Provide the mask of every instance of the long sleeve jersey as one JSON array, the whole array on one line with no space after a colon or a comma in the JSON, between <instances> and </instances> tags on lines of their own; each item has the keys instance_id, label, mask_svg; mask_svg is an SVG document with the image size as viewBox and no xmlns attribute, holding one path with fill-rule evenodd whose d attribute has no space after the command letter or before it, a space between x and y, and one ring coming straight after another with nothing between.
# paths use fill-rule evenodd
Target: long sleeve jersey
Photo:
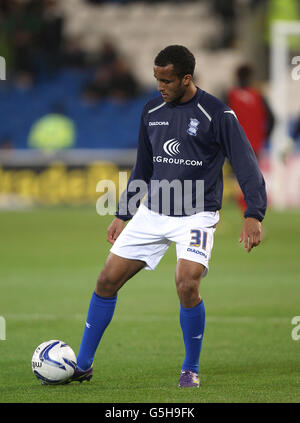
<instances>
[{"instance_id":1,"label":"long sleeve jersey","mask_svg":"<svg viewBox=\"0 0 300 423\"><path fill-rule=\"evenodd\" d=\"M197 88L195 96L190 100L184 103L165 103L160 96L148 102L143 109L140 126L136 162L131 173L126 190L121 196L116 215L123 220L131 219L133 213L126 207L136 193L130 188L133 182L143 181L147 187L148 194L144 204L153 210L151 204L162 198L158 195L158 189L154 182L167 181L170 185L176 180L184 186L185 181L192 181L187 192L175 188L177 198L182 196L182 206L188 195L193 206L197 201L196 181L203 181L203 211L216 211L221 209L223 192L223 176L222 169L226 156L230 161L244 196L247 207L244 216L263 220L265 214L267 201L266 195L265 182L252 148L235 114L230 108L217 98L201 89ZM186 214L183 208L180 214L177 208L174 212L174 199L171 198L170 210L166 212L160 209L156 211L171 216ZM155 194L156 200L152 201Z\"/></svg>"}]
</instances>

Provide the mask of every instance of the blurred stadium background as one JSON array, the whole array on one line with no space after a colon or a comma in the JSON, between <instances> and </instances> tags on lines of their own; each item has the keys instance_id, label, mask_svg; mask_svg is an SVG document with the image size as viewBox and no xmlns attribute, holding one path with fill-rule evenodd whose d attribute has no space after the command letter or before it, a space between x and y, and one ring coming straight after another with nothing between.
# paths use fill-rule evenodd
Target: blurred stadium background
<instances>
[{"instance_id":1,"label":"blurred stadium background","mask_svg":"<svg viewBox=\"0 0 300 423\"><path fill-rule=\"evenodd\" d=\"M300 160L299 156L300 136L300 72L296 65L300 62L299 2L294 0L228 0L166 1L112 0L0 0L0 55L5 59L6 67L0 82L0 208L31 206L35 204L96 204L96 183L101 179L116 179L119 169L130 169L134 162L140 114L146 100L157 94L152 73L153 60L158 51L169 44L183 44L192 50L197 58L196 82L205 90L224 99L235 83L236 68L246 62L255 68L255 84L268 102L275 117L275 127L265 140L260 162L268 185L269 203L277 208L300 207ZM238 189L227 164L224 169L225 177L225 201L234 197ZM272 35L272 25L280 21L297 26L293 36L280 37L281 29Z\"/></svg>"},{"instance_id":2,"label":"blurred stadium background","mask_svg":"<svg viewBox=\"0 0 300 423\"><path fill-rule=\"evenodd\" d=\"M292 318L299 315L300 100L300 8L298 0L200 0L196 1L64 0L0 0L0 316L6 325L6 337L0 333L0 380L0 402L163 402L300 402L299 345L291 336L292 328L299 336L299 327L291 324ZM113 217L96 214L97 184L100 180L113 180L118 188L120 170L130 170L135 159L140 113L145 102L157 94L152 68L155 54L167 44L184 44L197 56L196 81L201 88L227 101L232 88L236 88L236 70L246 63L255 69L255 85L269 105L270 121L260 121L260 125L270 126L258 157L267 185L269 207L264 224L264 243L248 255L237 242L243 216L236 204L240 194L229 164L224 165L224 206L211 262L210 275L201 288L207 310L206 342L200 359L202 387L199 392L181 392L177 387L183 349L178 319L178 301L173 281L175 254L174 245L169 249L157 272L141 272L122 289L116 315L98 351L93 382L88 385L42 389L32 375L30 361L35 347L47 339L62 339L78 351L88 304L98 272L104 264L110 246L106 241L106 229ZM257 126L257 108L251 108L246 100L248 121L254 130Z\"/></svg>"}]
</instances>

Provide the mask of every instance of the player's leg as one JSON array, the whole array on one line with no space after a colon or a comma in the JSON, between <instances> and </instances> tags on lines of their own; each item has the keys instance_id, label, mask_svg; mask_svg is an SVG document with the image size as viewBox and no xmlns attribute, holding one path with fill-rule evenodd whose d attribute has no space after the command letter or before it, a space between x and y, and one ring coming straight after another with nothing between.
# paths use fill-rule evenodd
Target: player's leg
<instances>
[{"instance_id":1,"label":"player's leg","mask_svg":"<svg viewBox=\"0 0 300 423\"><path fill-rule=\"evenodd\" d=\"M161 218L159 215L154 215L145 206L141 206L135 215L126 226L116 240L111 249L104 268L101 272L98 278L95 292L92 297L79 353L77 358L79 367L86 369L85 374L89 371L89 367L93 361L94 355L105 329L108 325L112 318L116 304L118 290L122 287L124 283L142 269L153 270L157 265L171 243L161 233L161 228L165 225L159 225Z\"/></svg>"},{"instance_id":2,"label":"player's leg","mask_svg":"<svg viewBox=\"0 0 300 423\"><path fill-rule=\"evenodd\" d=\"M176 239L177 259L178 259L176 271L176 286L180 302L180 319L185 349L185 357L182 367L179 385L187 387L199 386L200 382L198 376L200 355L202 346L205 324L205 311L204 302L200 295L199 289L201 280L208 273L209 262L213 245L215 226L219 218L218 213L212 212L205 212L184 218L184 227L182 233L179 233Z\"/></svg>"},{"instance_id":3,"label":"player's leg","mask_svg":"<svg viewBox=\"0 0 300 423\"><path fill-rule=\"evenodd\" d=\"M104 269L100 273L98 278L96 287L95 292L98 296L107 297L114 297L122 286L127 281L143 268L145 267L146 263L141 260L136 260L124 258L117 255L111 252L108 256Z\"/></svg>"},{"instance_id":4,"label":"player's leg","mask_svg":"<svg viewBox=\"0 0 300 423\"><path fill-rule=\"evenodd\" d=\"M186 308L192 308L198 305L202 301L199 290L201 278L206 269L203 264L185 259L180 258L177 263L175 277L176 287L178 296L181 304Z\"/></svg>"},{"instance_id":5,"label":"player's leg","mask_svg":"<svg viewBox=\"0 0 300 423\"><path fill-rule=\"evenodd\" d=\"M199 386L200 381L198 377L199 369L199 362L205 324L205 310L204 303L200 295L199 290L200 282L205 268L202 264L179 258L176 269L176 285L177 291L180 301L180 323L183 335L185 350L185 358L182 365L179 386L186 387Z\"/></svg>"},{"instance_id":6,"label":"player's leg","mask_svg":"<svg viewBox=\"0 0 300 423\"><path fill-rule=\"evenodd\" d=\"M95 291L92 296L90 303L82 339L77 359L77 364L78 368L85 371L90 368L93 362L95 353L105 330L109 324L113 316L116 304L118 291L126 281L127 281L146 265L145 261L126 259L110 253L108 257L104 268L99 275Z\"/></svg>"}]
</instances>

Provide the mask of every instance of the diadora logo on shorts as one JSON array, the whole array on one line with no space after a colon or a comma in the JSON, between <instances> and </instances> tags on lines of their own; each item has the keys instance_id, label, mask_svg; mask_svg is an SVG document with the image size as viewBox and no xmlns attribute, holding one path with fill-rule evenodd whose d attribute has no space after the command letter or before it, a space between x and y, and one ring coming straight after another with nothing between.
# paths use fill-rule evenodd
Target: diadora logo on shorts
<instances>
[{"instance_id":1,"label":"diadora logo on shorts","mask_svg":"<svg viewBox=\"0 0 300 423\"><path fill-rule=\"evenodd\" d=\"M201 123L195 118L190 118L189 126L188 127L187 132L188 134L193 136L197 135L198 125Z\"/></svg>"},{"instance_id":2,"label":"diadora logo on shorts","mask_svg":"<svg viewBox=\"0 0 300 423\"><path fill-rule=\"evenodd\" d=\"M203 252L202 251L191 248L187 248L187 251L191 252L204 256L206 259L207 257L207 255Z\"/></svg>"},{"instance_id":3,"label":"diadora logo on shorts","mask_svg":"<svg viewBox=\"0 0 300 423\"><path fill-rule=\"evenodd\" d=\"M164 152L170 156L173 156L179 154L180 152L179 150L180 142L174 138L165 142L163 146L163 150L166 151Z\"/></svg>"},{"instance_id":4,"label":"diadora logo on shorts","mask_svg":"<svg viewBox=\"0 0 300 423\"><path fill-rule=\"evenodd\" d=\"M150 121L149 124L149 126L168 126L169 124L169 122L165 121Z\"/></svg>"}]
</instances>

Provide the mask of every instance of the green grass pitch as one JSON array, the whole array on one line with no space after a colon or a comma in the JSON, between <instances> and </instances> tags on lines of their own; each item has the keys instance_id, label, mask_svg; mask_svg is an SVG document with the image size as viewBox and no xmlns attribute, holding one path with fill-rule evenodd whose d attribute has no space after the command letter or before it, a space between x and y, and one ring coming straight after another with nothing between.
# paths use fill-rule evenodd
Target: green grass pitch
<instances>
[{"instance_id":1,"label":"green grass pitch","mask_svg":"<svg viewBox=\"0 0 300 423\"><path fill-rule=\"evenodd\" d=\"M174 284L175 248L171 247L155 271L142 271L124 286L120 292L114 317L103 337L95 359L93 380L89 383L42 387L31 371L31 357L36 346L45 340L60 339L68 343L78 352L88 306L98 273L104 264L109 248L106 238L106 229L112 218L98 216L94 208L55 208L0 213L0 315L6 320L6 340L0 340L0 403L96 402L101 403L181 403L220 402L225 403L300 402L300 342L292 339L292 318L300 314L299 211L281 212L268 211L264 224L266 230L264 242L248 255L238 242L242 221L238 210L231 205L224 207L216 234L209 275L202 281L200 290L205 302L207 319L200 362L200 374L202 385L199 389L179 390L177 384L184 353L179 321L179 304Z\"/></svg>"}]
</instances>

